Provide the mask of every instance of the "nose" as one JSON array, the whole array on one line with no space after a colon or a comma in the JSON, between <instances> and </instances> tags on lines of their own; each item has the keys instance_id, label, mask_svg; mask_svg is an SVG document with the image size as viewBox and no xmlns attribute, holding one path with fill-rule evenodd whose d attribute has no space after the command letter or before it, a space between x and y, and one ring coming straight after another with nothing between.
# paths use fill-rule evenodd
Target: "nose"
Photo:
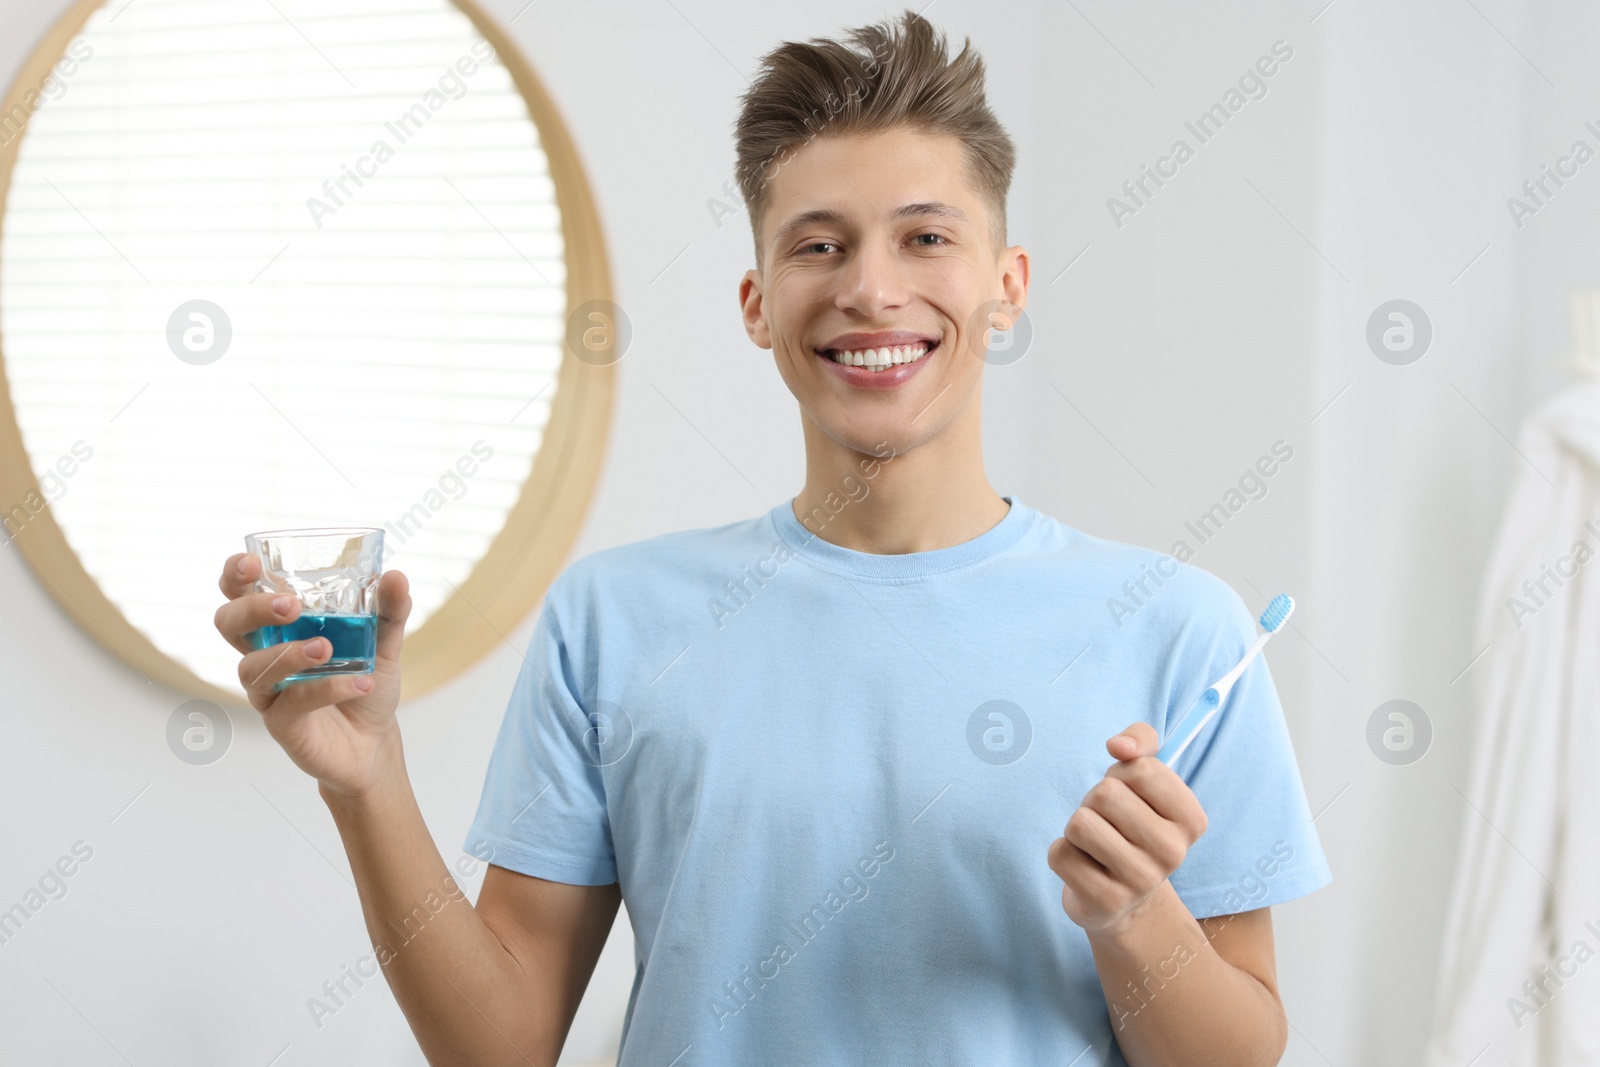
<instances>
[{"instance_id":1,"label":"nose","mask_svg":"<svg viewBox=\"0 0 1600 1067\"><path fill-rule=\"evenodd\" d=\"M836 297L836 307L869 319L875 318L885 310L903 305L907 300L904 266L897 253L899 238L895 233L885 237L876 235L865 239L847 255Z\"/></svg>"}]
</instances>

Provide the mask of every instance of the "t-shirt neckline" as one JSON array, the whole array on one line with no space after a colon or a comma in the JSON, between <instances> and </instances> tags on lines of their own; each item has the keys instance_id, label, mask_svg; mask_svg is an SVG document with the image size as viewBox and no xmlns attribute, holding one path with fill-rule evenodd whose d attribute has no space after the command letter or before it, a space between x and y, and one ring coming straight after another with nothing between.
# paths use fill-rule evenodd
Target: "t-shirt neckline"
<instances>
[{"instance_id":1,"label":"t-shirt neckline","mask_svg":"<svg viewBox=\"0 0 1600 1067\"><path fill-rule=\"evenodd\" d=\"M979 563L1000 553L1015 544L1031 523L1033 511L1012 494L1001 497L1011 506L998 523L974 538L951 546L913 553L887 554L864 552L839 546L825 540L801 523L794 513L792 497L771 508L769 516L779 536L796 554L824 569L853 577L900 580L932 577Z\"/></svg>"}]
</instances>

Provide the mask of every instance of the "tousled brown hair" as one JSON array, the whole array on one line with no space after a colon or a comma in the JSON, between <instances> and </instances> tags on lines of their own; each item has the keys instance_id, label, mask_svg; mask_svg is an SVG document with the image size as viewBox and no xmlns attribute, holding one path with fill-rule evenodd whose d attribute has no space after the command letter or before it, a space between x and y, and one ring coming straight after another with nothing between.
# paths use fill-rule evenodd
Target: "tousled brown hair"
<instances>
[{"instance_id":1,"label":"tousled brown hair","mask_svg":"<svg viewBox=\"0 0 1600 1067\"><path fill-rule=\"evenodd\" d=\"M948 59L945 35L908 8L897 22L888 20L846 31L843 40L812 38L808 43L784 42L763 58L760 72L744 96L736 125L736 179L752 225L758 266L762 263L760 226L770 199L768 185L784 162L816 136L874 132L905 126L924 133L951 135L962 140L970 180L991 207L995 251L1004 248L1006 199L1015 165L1015 146L985 101L983 61L967 39L955 59Z\"/></svg>"}]
</instances>

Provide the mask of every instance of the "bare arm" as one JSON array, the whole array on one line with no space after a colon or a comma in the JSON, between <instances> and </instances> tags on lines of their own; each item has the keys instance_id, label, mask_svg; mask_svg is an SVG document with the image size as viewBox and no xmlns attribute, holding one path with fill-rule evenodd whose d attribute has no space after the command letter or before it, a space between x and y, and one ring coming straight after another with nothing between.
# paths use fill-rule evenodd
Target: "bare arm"
<instances>
[{"instance_id":1,"label":"bare arm","mask_svg":"<svg viewBox=\"0 0 1600 1067\"><path fill-rule=\"evenodd\" d=\"M396 734L393 780L367 795L353 800L321 790L343 839L359 891L368 932L388 982L430 1065L555 1064L621 901L618 885L578 886L543 880L489 865L476 909L459 889L428 832L399 758Z\"/></svg>"},{"instance_id":2,"label":"bare arm","mask_svg":"<svg viewBox=\"0 0 1600 1067\"><path fill-rule=\"evenodd\" d=\"M1136 921L1114 933L1090 932L1089 938L1117 1042L1131 1067L1183 1064L1187 1067L1270 1067L1279 1063L1286 1045L1288 1025L1277 995L1270 908L1197 922L1165 881Z\"/></svg>"},{"instance_id":3,"label":"bare arm","mask_svg":"<svg viewBox=\"0 0 1600 1067\"><path fill-rule=\"evenodd\" d=\"M489 866L476 908L467 900L448 870L424 823L406 772L396 710L400 688L400 652L411 603L407 581L398 570L384 573L380 586L376 670L369 676L338 675L297 683L275 693L273 684L327 658L327 641L315 638L253 650L248 635L264 625L289 623L300 613L298 603L253 589L261 561L243 553L227 559L219 586L228 600L216 613L216 628L240 654L239 680L272 736L301 769L316 779L349 855L371 941L382 969L428 1060L433 1065L554 1065L620 904L619 886L567 886Z\"/></svg>"}]
</instances>

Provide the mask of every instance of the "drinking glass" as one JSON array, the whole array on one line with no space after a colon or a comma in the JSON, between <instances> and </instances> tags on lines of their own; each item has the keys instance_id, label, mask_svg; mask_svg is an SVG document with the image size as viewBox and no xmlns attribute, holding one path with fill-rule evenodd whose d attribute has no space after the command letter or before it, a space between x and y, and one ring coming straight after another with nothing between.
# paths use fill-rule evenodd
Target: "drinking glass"
<instances>
[{"instance_id":1,"label":"drinking glass","mask_svg":"<svg viewBox=\"0 0 1600 1067\"><path fill-rule=\"evenodd\" d=\"M332 652L326 661L289 676L273 687L280 692L287 684L331 675L372 673L375 669L379 579L381 575L384 531L380 528L343 527L272 530L248 534L245 538L247 550L263 562L256 586L259 591L291 594L300 601L301 613L290 623L264 626L248 635L252 648L259 649L320 636L329 640Z\"/></svg>"}]
</instances>

